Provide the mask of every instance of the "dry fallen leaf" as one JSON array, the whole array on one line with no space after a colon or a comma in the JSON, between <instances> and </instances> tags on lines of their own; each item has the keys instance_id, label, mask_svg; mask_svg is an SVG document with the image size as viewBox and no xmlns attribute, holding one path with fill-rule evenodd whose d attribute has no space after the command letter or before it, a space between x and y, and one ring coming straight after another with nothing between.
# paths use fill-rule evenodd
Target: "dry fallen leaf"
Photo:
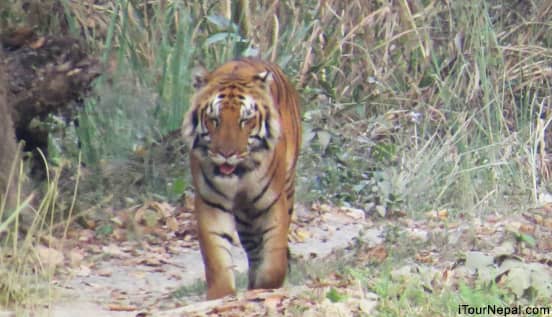
<instances>
[{"instance_id":1,"label":"dry fallen leaf","mask_svg":"<svg viewBox=\"0 0 552 317\"><path fill-rule=\"evenodd\" d=\"M224 303L213 308L214 309L210 312L213 313L218 314L222 314L236 309L240 310L240 307L244 304L240 302L232 301L234 302L230 302Z\"/></svg>"},{"instance_id":2,"label":"dry fallen leaf","mask_svg":"<svg viewBox=\"0 0 552 317\"><path fill-rule=\"evenodd\" d=\"M37 254L41 262L47 266L51 267L49 268L54 268L60 265L64 262L64 255L59 251L55 249L40 245L38 246L37 247Z\"/></svg>"},{"instance_id":3,"label":"dry fallen leaf","mask_svg":"<svg viewBox=\"0 0 552 317\"><path fill-rule=\"evenodd\" d=\"M447 209L442 209L440 210L432 210L424 213L427 218L433 219L444 220L448 219L449 214Z\"/></svg>"},{"instance_id":4,"label":"dry fallen leaf","mask_svg":"<svg viewBox=\"0 0 552 317\"><path fill-rule=\"evenodd\" d=\"M544 219L543 224L546 227L550 229L552 229L552 217Z\"/></svg>"},{"instance_id":5,"label":"dry fallen leaf","mask_svg":"<svg viewBox=\"0 0 552 317\"><path fill-rule=\"evenodd\" d=\"M133 311L137 310L137 307L133 305L128 305L122 304L112 303L107 305L107 309L111 311Z\"/></svg>"},{"instance_id":6,"label":"dry fallen leaf","mask_svg":"<svg viewBox=\"0 0 552 317\"><path fill-rule=\"evenodd\" d=\"M523 223L522 223L519 228L519 231L523 233L529 234L533 234L535 232L536 226L531 224Z\"/></svg>"},{"instance_id":7,"label":"dry fallen leaf","mask_svg":"<svg viewBox=\"0 0 552 317\"><path fill-rule=\"evenodd\" d=\"M76 275L81 277L85 277L90 276L91 272L91 270L90 266L86 265L80 265L80 266L76 272Z\"/></svg>"},{"instance_id":8,"label":"dry fallen leaf","mask_svg":"<svg viewBox=\"0 0 552 317\"><path fill-rule=\"evenodd\" d=\"M118 257L125 258L129 257L130 255L126 253L117 245L112 243L106 246L103 246L102 249L103 252L112 256Z\"/></svg>"},{"instance_id":9,"label":"dry fallen leaf","mask_svg":"<svg viewBox=\"0 0 552 317\"><path fill-rule=\"evenodd\" d=\"M381 263L387 258L388 254L386 249L384 245L380 244L367 252L367 256L373 261L376 263Z\"/></svg>"},{"instance_id":10,"label":"dry fallen leaf","mask_svg":"<svg viewBox=\"0 0 552 317\"><path fill-rule=\"evenodd\" d=\"M284 294L270 294L272 295L266 297L264 300L264 305L269 309L275 310L282 302L286 297Z\"/></svg>"},{"instance_id":11,"label":"dry fallen leaf","mask_svg":"<svg viewBox=\"0 0 552 317\"><path fill-rule=\"evenodd\" d=\"M113 233L111 235L112 238L118 241L125 241L127 238L127 233L126 229L116 228L113 231Z\"/></svg>"},{"instance_id":12,"label":"dry fallen leaf","mask_svg":"<svg viewBox=\"0 0 552 317\"><path fill-rule=\"evenodd\" d=\"M156 210L164 217L162 218L167 218L173 216L175 212L175 207L170 204L166 202L163 202L159 203L159 202L155 204L155 206Z\"/></svg>"},{"instance_id":13,"label":"dry fallen leaf","mask_svg":"<svg viewBox=\"0 0 552 317\"><path fill-rule=\"evenodd\" d=\"M140 263L149 266L154 266L152 267L160 266L165 262L161 260L161 259L153 257L146 257L145 259L144 257Z\"/></svg>"},{"instance_id":14,"label":"dry fallen leaf","mask_svg":"<svg viewBox=\"0 0 552 317\"><path fill-rule=\"evenodd\" d=\"M82 261L84 258L84 252L80 249L79 249L76 248L69 251L69 265L72 267L78 267L80 264L81 266Z\"/></svg>"},{"instance_id":15,"label":"dry fallen leaf","mask_svg":"<svg viewBox=\"0 0 552 317\"><path fill-rule=\"evenodd\" d=\"M382 244L373 247L364 247L358 250L355 255L355 261L362 264L371 263L381 263L387 258L388 254L386 249L384 245Z\"/></svg>"},{"instance_id":16,"label":"dry fallen leaf","mask_svg":"<svg viewBox=\"0 0 552 317\"><path fill-rule=\"evenodd\" d=\"M311 238L311 233L306 230L301 228L297 228L293 230L292 230L290 234L290 239L294 242L304 242L310 238Z\"/></svg>"},{"instance_id":17,"label":"dry fallen leaf","mask_svg":"<svg viewBox=\"0 0 552 317\"><path fill-rule=\"evenodd\" d=\"M358 208L346 207L342 207L341 206L340 211L344 213L348 216L356 220L364 220L365 218L365 214L364 210Z\"/></svg>"},{"instance_id":18,"label":"dry fallen leaf","mask_svg":"<svg viewBox=\"0 0 552 317\"><path fill-rule=\"evenodd\" d=\"M429 264L434 262L435 260L430 252L424 251L419 251L415 256L415 260L419 262Z\"/></svg>"},{"instance_id":19,"label":"dry fallen leaf","mask_svg":"<svg viewBox=\"0 0 552 317\"><path fill-rule=\"evenodd\" d=\"M542 237L537 241L537 245L538 249L545 252L549 252L552 251L552 237L548 236L550 237Z\"/></svg>"},{"instance_id":20,"label":"dry fallen leaf","mask_svg":"<svg viewBox=\"0 0 552 317\"><path fill-rule=\"evenodd\" d=\"M523 225L518 221L511 221L507 223L506 222L505 228L506 230L511 232L514 233L519 234L520 228Z\"/></svg>"},{"instance_id":21,"label":"dry fallen leaf","mask_svg":"<svg viewBox=\"0 0 552 317\"><path fill-rule=\"evenodd\" d=\"M81 218L81 222L85 227L87 229L92 229L92 230L96 228L97 227L97 223L94 219L86 218L88 217L83 217Z\"/></svg>"},{"instance_id":22,"label":"dry fallen leaf","mask_svg":"<svg viewBox=\"0 0 552 317\"><path fill-rule=\"evenodd\" d=\"M320 204L317 209L319 209L316 211L319 211L321 213L327 213L331 212L336 208L332 206L327 204Z\"/></svg>"},{"instance_id":23,"label":"dry fallen leaf","mask_svg":"<svg viewBox=\"0 0 552 317\"><path fill-rule=\"evenodd\" d=\"M109 268L103 268L99 270L95 273L99 276L108 277L112 276L113 271Z\"/></svg>"},{"instance_id":24,"label":"dry fallen leaf","mask_svg":"<svg viewBox=\"0 0 552 317\"><path fill-rule=\"evenodd\" d=\"M46 38L44 37L39 37L36 41L29 43L29 47L34 49L38 49L42 47L46 41Z\"/></svg>"},{"instance_id":25,"label":"dry fallen leaf","mask_svg":"<svg viewBox=\"0 0 552 317\"><path fill-rule=\"evenodd\" d=\"M171 216L166 219L166 224L169 230L173 232L178 230L179 228L179 224L175 217L173 216Z\"/></svg>"},{"instance_id":26,"label":"dry fallen leaf","mask_svg":"<svg viewBox=\"0 0 552 317\"><path fill-rule=\"evenodd\" d=\"M443 210L439 210L437 214L439 219L442 220L444 220L448 218L448 210L446 209L441 209Z\"/></svg>"},{"instance_id":27,"label":"dry fallen leaf","mask_svg":"<svg viewBox=\"0 0 552 317\"><path fill-rule=\"evenodd\" d=\"M87 242L92 240L95 236L96 235L94 231L94 230L87 229L83 229L78 231L78 240L83 242Z\"/></svg>"}]
</instances>

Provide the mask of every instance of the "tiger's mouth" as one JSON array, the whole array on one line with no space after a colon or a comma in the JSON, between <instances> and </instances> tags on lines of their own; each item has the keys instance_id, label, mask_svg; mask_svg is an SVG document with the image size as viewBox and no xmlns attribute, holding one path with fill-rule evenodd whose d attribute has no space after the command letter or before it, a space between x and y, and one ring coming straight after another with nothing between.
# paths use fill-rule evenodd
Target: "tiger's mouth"
<instances>
[{"instance_id":1,"label":"tiger's mouth","mask_svg":"<svg viewBox=\"0 0 552 317\"><path fill-rule=\"evenodd\" d=\"M242 177L253 169L250 168L245 164L240 163L236 164L223 163L221 164L214 165L214 170L213 172L215 176L222 177L234 177L232 176Z\"/></svg>"},{"instance_id":2,"label":"tiger's mouth","mask_svg":"<svg viewBox=\"0 0 552 317\"><path fill-rule=\"evenodd\" d=\"M246 157L247 153L238 154L234 154L230 156L226 156L219 154L215 152L209 151L208 155L212 163L214 168L213 172L215 176L229 177L232 176L240 176L248 171Z\"/></svg>"},{"instance_id":3,"label":"tiger's mouth","mask_svg":"<svg viewBox=\"0 0 552 317\"><path fill-rule=\"evenodd\" d=\"M236 169L237 166L236 165L232 165L227 163L222 163L224 164L218 165L218 172L223 175L228 176L232 174L233 174Z\"/></svg>"}]
</instances>

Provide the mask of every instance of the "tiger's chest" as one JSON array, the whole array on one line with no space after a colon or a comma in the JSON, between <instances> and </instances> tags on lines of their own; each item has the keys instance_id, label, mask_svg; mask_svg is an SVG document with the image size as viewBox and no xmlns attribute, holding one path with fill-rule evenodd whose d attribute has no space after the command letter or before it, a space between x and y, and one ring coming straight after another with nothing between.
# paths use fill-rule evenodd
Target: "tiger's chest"
<instances>
[{"instance_id":1,"label":"tiger's chest","mask_svg":"<svg viewBox=\"0 0 552 317\"><path fill-rule=\"evenodd\" d=\"M270 200L277 196L280 190L274 186L274 181L277 176L268 171L269 162L263 163L258 168L243 175L220 176L213 172L215 167L210 164L205 162L201 166L200 170L194 174L196 188L202 197L207 198L211 201L221 205L228 210L233 210L246 208L255 209L266 204L265 200Z\"/></svg>"}]
</instances>

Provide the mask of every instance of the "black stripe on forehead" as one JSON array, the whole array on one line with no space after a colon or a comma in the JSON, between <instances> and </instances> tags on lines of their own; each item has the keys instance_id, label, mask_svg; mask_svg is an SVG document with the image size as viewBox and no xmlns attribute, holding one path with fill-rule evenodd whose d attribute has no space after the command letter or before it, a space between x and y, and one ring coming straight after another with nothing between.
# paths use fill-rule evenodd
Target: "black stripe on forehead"
<instances>
[{"instance_id":1,"label":"black stripe on forehead","mask_svg":"<svg viewBox=\"0 0 552 317\"><path fill-rule=\"evenodd\" d=\"M232 99L237 98L241 100L245 100L245 95L246 83L243 83L234 79L224 80L218 83L217 87L211 93L212 96L216 98L217 97L220 99Z\"/></svg>"},{"instance_id":2,"label":"black stripe on forehead","mask_svg":"<svg viewBox=\"0 0 552 317\"><path fill-rule=\"evenodd\" d=\"M243 93L245 84L241 83L236 83L235 81L232 81L228 82L222 82L220 85L219 91L232 90Z\"/></svg>"}]
</instances>

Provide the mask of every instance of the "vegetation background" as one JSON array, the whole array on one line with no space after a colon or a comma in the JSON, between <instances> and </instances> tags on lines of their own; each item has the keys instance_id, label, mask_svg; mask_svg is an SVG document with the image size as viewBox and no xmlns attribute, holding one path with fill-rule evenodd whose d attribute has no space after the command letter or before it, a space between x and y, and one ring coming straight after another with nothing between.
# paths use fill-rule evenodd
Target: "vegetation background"
<instances>
[{"instance_id":1,"label":"vegetation background","mask_svg":"<svg viewBox=\"0 0 552 317\"><path fill-rule=\"evenodd\" d=\"M46 208L66 219L69 210L87 211L98 219L107 206L124 206L153 197L174 202L190 189L186 151L179 139L178 130L191 93L190 70L197 62L211 68L237 56L256 55L277 62L300 90L302 101L304 135L297 194L303 204L319 202L358 207L368 214L386 215L399 212L415 217L432 210L447 210L452 217L475 217L490 213L507 214L538 203L552 187L550 180L552 100L552 2L545 0L517 1L474 0L458 1L434 0L219 1L57 0L31 1L7 0L0 7L0 26L30 23L41 32L66 34L81 38L106 66L104 75L96 81L93 93L78 116L78 125L57 123L49 145L49 167L68 177L51 179L60 193L54 208ZM78 195L74 196L76 174L80 175Z\"/></svg>"}]
</instances>

